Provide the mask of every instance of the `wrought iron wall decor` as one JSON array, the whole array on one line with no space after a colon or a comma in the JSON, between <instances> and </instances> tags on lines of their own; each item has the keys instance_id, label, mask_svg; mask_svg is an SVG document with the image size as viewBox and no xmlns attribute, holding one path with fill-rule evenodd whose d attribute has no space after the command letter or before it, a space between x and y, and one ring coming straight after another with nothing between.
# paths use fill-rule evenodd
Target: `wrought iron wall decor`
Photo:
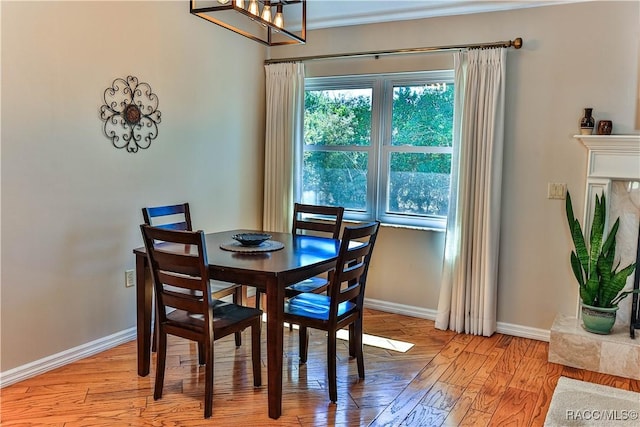
<instances>
[{"instance_id":1,"label":"wrought iron wall decor","mask_svg":"<svg viewBox=\"0 0 640 427\"><path fill-rule=\"evenodd\" d=\"M158 125L161 121L161 113L158 109L158 97L152 90L149 84L143 82L139 83L137 78L129 75L126 79L120 78L115 79L110 87L104 91L104 104L100 108L101 119L105 121L103 129L106 136L112 140L112 144L117 148L124 148L131 153L136 153L140 148L145 149L149 147L151 143L158 135Z\"/></svg>"}]
</instances>

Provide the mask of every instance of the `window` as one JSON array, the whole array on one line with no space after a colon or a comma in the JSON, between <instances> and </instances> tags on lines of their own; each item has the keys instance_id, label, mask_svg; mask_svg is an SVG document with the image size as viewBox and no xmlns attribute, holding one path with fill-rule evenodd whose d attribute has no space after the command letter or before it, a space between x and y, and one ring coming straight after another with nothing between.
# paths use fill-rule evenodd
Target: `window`
<instances>
[{"instance_id":1,"label":"window","mask_svg":"<svg viewBox=\"0 0 640 427\"><path fill-rule=\"evenodd\" d=\"M448 209L452 154L454 89L453 84L453 71L432 71L416 73L310 78L305 79L304 139L297 164L296 200L305 203L345 207L345 219L362 220L378 219L384 223L437 228L444 228Z\"/></svg>"}]
</instances>

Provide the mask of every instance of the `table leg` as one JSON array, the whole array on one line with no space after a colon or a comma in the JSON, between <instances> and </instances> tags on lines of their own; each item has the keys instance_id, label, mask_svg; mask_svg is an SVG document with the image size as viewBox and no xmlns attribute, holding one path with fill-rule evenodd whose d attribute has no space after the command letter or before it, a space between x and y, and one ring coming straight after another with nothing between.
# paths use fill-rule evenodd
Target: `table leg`
<instances>
[{"instance_id":1,"label":"table leg","mask_svg":"<svg viewBox=\"0 0 640 427\"><path fill-rule=\"evenodd\" d=\"M283 331L284 287L280 284L276 278L270 279L266 283L267 307L267 357L268 379L268 397L269 417L275 419L280 417L282 409L282 378L283 356Z\"/></svg>"},{"instance_id":2,"label":"table leg","mask_svg":"<svg viewBox=\"0 0 640 427\"><path fill-rule=\"evenodd\" d=\"M146 280L147 270L147 260L146 256L136 254L136 298L137 320L137 344L138 376L144 376L148 375L150 370L151 346L151 325L152 303L152 293L151 280Z\"/></svg>"}]
</instances>

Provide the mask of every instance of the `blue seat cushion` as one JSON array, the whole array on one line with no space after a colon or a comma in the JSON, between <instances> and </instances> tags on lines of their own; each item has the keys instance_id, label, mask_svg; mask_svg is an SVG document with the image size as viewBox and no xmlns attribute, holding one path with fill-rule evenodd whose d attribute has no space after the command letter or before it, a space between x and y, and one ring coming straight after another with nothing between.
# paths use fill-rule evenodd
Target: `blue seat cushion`
<instances>
[{"instance_id":1,"label":"blue seat cushion","mask_svg":"<svg viewBox=\"0 0 640 427\"><path fill-rule=\"evenodd\" d=\"M308 279L307 279L287 287L287 290L293 290L299 292L311 292L319 288L325 287L329 284L326 278L318 277L313 277Z\"/></svg>"},{"instance_id":2,"label":"blue seat cushion","mask_svg":"<svg viewBox=\"0 0 640 427\"><path fill-rule=\"evenodd\" d=\"M331 300L329 296L320 294L310 293L302 293L290 299L285 305L285 313L297 316L312 318L322 320L328 320L330 304ZM356 304L349 301L345 301L338 306L338 317L340 317L356 308Z\"/></svg>"}]
</instances>

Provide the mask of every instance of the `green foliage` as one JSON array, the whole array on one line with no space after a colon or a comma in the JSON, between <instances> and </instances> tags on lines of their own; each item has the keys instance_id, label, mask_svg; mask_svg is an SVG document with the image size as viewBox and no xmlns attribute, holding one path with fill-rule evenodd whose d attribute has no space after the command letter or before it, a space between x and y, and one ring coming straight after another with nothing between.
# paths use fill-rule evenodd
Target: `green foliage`
<instances>
[{"instance_id":1,"label":"green foliage","mask_svg":"<svg viewBox=\"0 0 640 427\"><path fill-rule=\"evenodd\" d=\"M392 145L430 146L447 147L452 146L453 126L453 105L454 89L453 85L448 85L446 91L434 90L416 90L412 87L398 87L394 89L392 128Z\"/></svg>"},{"instance_id":2,"label":"green foliage","mask_svg":"<svg viewBox=\"0 0 640 427\"><path fill-rule=\"evenodd\" d=\"M586 244L586 240L579 222L574 216L571 198L567 191L566 206L566 211L568 223L574 245L570 260L572 269L579 285L580 297L583 303L591 306L607 308L615 307L623 299L631 293L638 293L638 290L622 292L628 278L633 272L636 264L631 264L619 270L620 261L614 267L616 246L616 236L619 226L619 217L615 222L603 244L604 228L606 221L606 205L605 196L600 197L596 195L593 219L589 239L589 248Z\"/></svg>"},{"instance_id":3,"label":"green foliage","mask_svg":"<svg viewBox=\"0 0 640 427\"><path fill-rule=\"evenodd\" d=\"M372 104L370 95L365 92L310 90L305 92L304 142L308 146L315 146L317 150L306 150L303 159L303 194L313 194L313 203L344 206L350 209L365 210L367 201L367 179L369 156L368 148L371 144ZM390 157L389 208L390 212L445 216L448 210L449 184L451 169L451 153L395 153ZM453 85L448 85L446 90L433 90L423 87L397 87L394 91L391 131L391 145L396 146L404 145L438 147L451 147L453 135ZM354 151L353 147L363 147L362 151ZM339 147L348 147L342 151Z\"/></svg>"},{"instance_id":4,"label":"green foliage","mask_svg":"<svg viewBox=\"0 0 640 427\"><path fill-rule=\"evenodd\" d=\"M367 176L367 158L366 153L358 152L332 151L333 152L314 151L304 153L303 184L303 191L312 191L316 197L312 203L333 206L342 206L348 209L364 210L366 206Z\"/></svg>"},{"instance_id":5,"label":"green foliage","mask_svg":"<svg viewBox=\"0 0 640 427\"><path fill-rule=\"evenodd\" d=\"M335 97L328 97L324 91L305 91L304 143L308 145L343 146L350 145L370 145L371 113L371 102L369 97L365 96L348 97L344 95L339 95Z\"/></svg>"}]
</instances>

